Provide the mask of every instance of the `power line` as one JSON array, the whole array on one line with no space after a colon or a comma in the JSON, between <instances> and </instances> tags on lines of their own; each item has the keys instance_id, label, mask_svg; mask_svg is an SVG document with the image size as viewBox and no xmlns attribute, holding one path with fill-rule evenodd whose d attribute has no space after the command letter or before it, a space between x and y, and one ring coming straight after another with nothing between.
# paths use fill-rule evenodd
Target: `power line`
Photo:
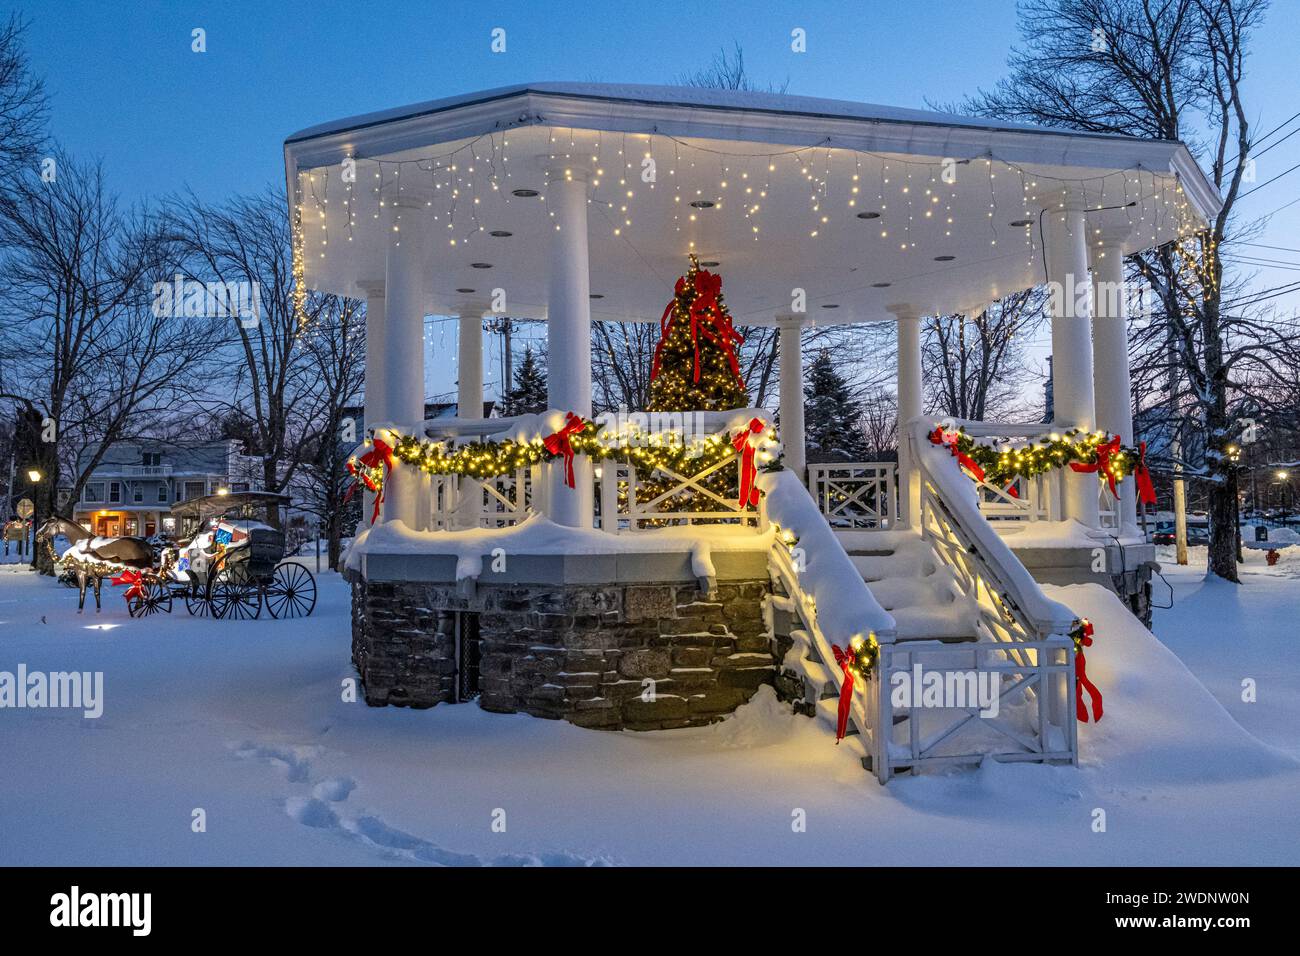
<instances>
[{"instance_id":1,"label":"power line","mask_svg":"<svg viewBox=\"0 0 1300 956\"><path fill-rule=\"evenodd\" d=\"M1300 162L1293 166L1264 182L1243 193L1236 198L1239 200L1245 198L1267 185L1300 168Z\"/></svg>"}]
</instances>

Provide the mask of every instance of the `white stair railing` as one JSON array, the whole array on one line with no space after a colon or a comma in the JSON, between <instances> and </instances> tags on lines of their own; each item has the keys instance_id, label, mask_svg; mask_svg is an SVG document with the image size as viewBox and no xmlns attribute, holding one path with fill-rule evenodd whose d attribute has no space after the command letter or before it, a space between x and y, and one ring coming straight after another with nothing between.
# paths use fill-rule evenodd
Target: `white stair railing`
<instances>
[{"instance_id":1,"label":"white stair railing","mask_svg":"<svg viewBox=\"0 0 1300 956\"><path fill-rule=\"evenodd\" d=\"M960 746L961 731L974 728L977 713L969 708L949 721L935 720L924 730L915 712L908 715L905 740L891 740L891 762L896 766L939 761L975 761L990 755L999 760L1077 760L1077 730L1071 702L1074 687L1073 612L1046 596L981 512L973 484L946 449L929 443L930 422L918 419L909 425L907 435L922 478L922 533L936 562L949 573L954 597L974 609L975 643L953 646L937 641L908 642L881 651L882 681L919 663L925 670L995 672L1000 679L1002 707L1015 704L1027 722L1017 726L1000 719L980 719L978 728L995 732L1015 746L1010 749L988 747L987 742L971 750Z\"/></svg>"},{"instance_id":2,"label":"white stair railing","mask_svg":"<svg viewBox=\"0 0 1300 956\"><path fill-rule=\"evenodd\" d=\"M833 527L841 529L886 530L895 526L897 519L896 462L835 462L831 463L812 463L807 466L809 491L823 514Z\"/></svg>"},{"instance_id":3,"label":"white stair railing","mask_svg":"<svg viewBox=\"0 0 1300 956\"><path fill-rule=\"evenodd\" d=\"M844 681L843 671L835 661L832 645L847 649L854 640L874 636L882 654L895 642L897 630L893 617L880 606L798 477L788 470L760 476L769 518L777 530L768 563L775 591L769 599L772 608L789 614L796 625L789 633L794 645L785 658L804 682L807 704L816 707L824 689L834 689L836 696ZM869 769L883 785L892 772L887 746L888 735L876 729L892 727L890 701L877 668L856 683L849 716L850 727L861 739Z\"/></svg>"}]
</instances>

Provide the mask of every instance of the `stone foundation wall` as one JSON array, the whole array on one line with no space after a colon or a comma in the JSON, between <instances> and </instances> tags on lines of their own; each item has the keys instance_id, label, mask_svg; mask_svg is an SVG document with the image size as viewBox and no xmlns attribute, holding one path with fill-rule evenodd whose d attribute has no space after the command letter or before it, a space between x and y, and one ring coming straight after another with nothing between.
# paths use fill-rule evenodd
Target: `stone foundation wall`
<instances>
[{"instance_id":1,"label":"stone foundation wall","mask_svg":"<svg viewBox=\"0 0 1300 956\"><path fill-rule=\"evenodd\" d=\"M590 728L649 730L689 726L715 721L749 699L760 685L772 682L776 663L761 608L769 587L767 580L721 582L711 594L693 584L673 583L608 586L582 585L520 585L482 586L470 597L450 585L415 582L356 582L353 586L353 660L362 677L367 703L423 707L455 699L455 611L477 613L481 646L480 706L487 710L565 720Z\"/></svg>"},{"instance_id":2,"label":"stone foundation wall","mask_svg":"<svg viewBox=\"0 0 1300 956\"><path fill-rule=\"evenodd\" d=\"M1103 570L1095 570L1096 556L1092 548L1014 548L1014 542L1009 540L1012 550L1039 584L1068 585L1082 583L1097 583L1111 589L1144 625L1150 629L1152 618L1152 572L1155 565L1155 547L1148 544L1129 544L1122 547L1114 544L1100 545L1105 551Z\"/></svg>"},{"instance_id":3,"label":"stone foundation wall","mask_svg":"<svg viewBox=\"0 0 1300 956\"><path fill-rule=\"evenodd\" d=\"M395 705L421 708L455 700L455 609L454 602L431 600L432 595L413 592L412 584L354 581L352 585L352 660L362 680L366 702L374 706Z\"/></svg>"}]
</instances>

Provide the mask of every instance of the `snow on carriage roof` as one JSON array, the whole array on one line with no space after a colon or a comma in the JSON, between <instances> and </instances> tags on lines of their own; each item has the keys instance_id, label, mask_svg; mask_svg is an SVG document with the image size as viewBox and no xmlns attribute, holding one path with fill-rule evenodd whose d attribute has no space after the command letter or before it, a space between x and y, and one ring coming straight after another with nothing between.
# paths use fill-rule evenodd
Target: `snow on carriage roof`
<instances>
[{"instance_id":1,"label":"snow on carriage roof","mask_svg":"<svg viewBox=\"0 0 1300 956\"><path fill-rule=\"evenodd\" d=\"M339 119L305 128L285 138L288 144L323 136L505 99L529 93L597 100L723 110L739 110L826 118L1032 132L1126 140L1134 138L1118 134L1065 131L1026 124L910 108L772 92L722 90L662 85L559 82L538 82L513 85L436 99Z\"/></svg>"}]
</instances>

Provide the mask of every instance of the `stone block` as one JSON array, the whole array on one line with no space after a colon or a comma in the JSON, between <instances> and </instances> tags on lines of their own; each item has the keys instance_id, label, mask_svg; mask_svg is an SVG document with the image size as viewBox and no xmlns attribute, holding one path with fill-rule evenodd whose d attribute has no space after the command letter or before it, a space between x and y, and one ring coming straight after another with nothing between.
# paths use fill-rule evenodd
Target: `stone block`
<instances>
[{"instance_id":1,"label":"stone block","mask_svg":"<svg viewBox=\"0 0 1300 956\"><path fill-rule=\"evenodd\" d=\"M660 678L667 677L672 666L672 656L666 649L650 649L632 650L624 653L618 665L619 672L624 676L630 678Z\"/></svg>"},{"instance_id":2,"label":"stone block","mask_svg":"<svg viewBox=\"0 0 1300 956\"><path fill-rule=\"evenodd\" d=\"M671 586L631 586L627 588L624 604L625 619L632 623L674 616L676 605L674 590Z\"/></svg>"}]
</instances>

